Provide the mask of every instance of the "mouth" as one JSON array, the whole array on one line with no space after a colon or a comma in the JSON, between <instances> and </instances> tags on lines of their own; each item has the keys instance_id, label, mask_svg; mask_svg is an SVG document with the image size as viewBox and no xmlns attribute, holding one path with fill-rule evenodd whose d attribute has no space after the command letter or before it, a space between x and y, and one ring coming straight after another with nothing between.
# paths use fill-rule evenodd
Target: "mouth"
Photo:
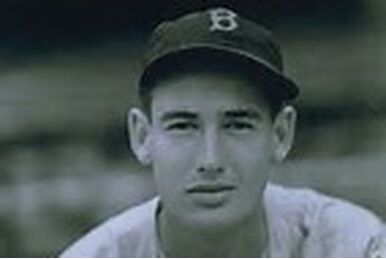
<instances>
[{"instance_id":1,"label":"mouth","mask_svg":"<svg viewBox=\"0 0 386 259\"><path fill-rule=\"evenodd\" d=\"M198 193L219 193L224 192L231 191L235 189L235 187L234 185L222 184L197 184L189 187L186 190L187 193L193 193L191 194Z\"/></svg>"},{"instance_id":2,"label":"mouth","mask_svg":"<svg viewBox=\"0 0 386 259\"><path fill-rule=\"evenodd\" d=\"M194 203L200 207L205 208L217 208L221 207L227 203L230 199L236 188L236 186L231 184L221 183L211 183L205 182L203 183L196 183L191 185L186 188L186 192Z\"/></svg>"}]
</instances>

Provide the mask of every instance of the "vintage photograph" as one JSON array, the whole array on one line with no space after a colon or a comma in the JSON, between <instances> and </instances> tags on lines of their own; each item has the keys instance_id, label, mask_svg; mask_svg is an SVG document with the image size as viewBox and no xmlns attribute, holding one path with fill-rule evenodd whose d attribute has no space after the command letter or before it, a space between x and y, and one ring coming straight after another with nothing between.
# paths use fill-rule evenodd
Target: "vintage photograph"
<instances>
[{"instance_id":1,"label":"vintage photograph","mask_svg":"<svg viewBox=\"0 0 386 259\"><path fill-rule=\"evenodd\" d=\"M302 0L59 0L4 0L0 5L0 257L146 257L203 258L254 257L386 257L386 28L386 1L366 0L312 1Z\"/></svg>"}]
</instances>

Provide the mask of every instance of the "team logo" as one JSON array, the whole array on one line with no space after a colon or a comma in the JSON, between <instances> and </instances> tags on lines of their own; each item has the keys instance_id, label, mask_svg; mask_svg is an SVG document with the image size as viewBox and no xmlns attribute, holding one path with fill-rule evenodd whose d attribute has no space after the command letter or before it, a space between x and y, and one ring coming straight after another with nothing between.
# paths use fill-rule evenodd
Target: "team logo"
<instances>
[{"instance_id":1,"label":"team logo","mask_svg":"<svg viewBox=\"0 0 386 259\"><path fill-rule=\"evenodd\" d=\"M238 28L238 24L236 18L237 18L237 14L230 10L223 8L220 8L209 11L212 24L211 23L210 31L223 31L227 32L232 31Z\"/></svg>"}]
</instances>

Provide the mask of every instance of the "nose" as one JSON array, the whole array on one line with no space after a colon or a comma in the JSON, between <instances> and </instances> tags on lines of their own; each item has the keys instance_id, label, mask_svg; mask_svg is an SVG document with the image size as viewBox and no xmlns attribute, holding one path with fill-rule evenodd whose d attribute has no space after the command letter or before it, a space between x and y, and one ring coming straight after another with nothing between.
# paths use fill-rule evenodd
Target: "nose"
<instances>
[{"instance_id":1,"label":"nose","mask_svg":"<svg viewBox=\"0 0 386 259\"><path fill-rule=\"evenodd\" d=\"M221 146L221 142L218 133L216 129L212 129L206 131L203 137L202 150L201 154L199 155L200 159L199 164L197 171L206 177L212 178L216 178L225 171L223 163Z\"/></svg>"}]
</instances>

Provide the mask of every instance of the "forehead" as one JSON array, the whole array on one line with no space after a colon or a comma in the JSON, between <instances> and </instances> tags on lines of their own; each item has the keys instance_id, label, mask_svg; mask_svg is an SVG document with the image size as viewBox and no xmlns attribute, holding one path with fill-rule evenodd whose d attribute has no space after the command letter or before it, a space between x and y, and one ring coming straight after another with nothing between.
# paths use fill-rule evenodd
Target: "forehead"
<instances>
[{"instance_id":1,"label":"forehead","mask_svg":"<svg viewBox=\"0 0 386 259\"><path fill-rule=\"evenodd\" d=\"M206 72L194 73L195 72L181 74L170 77L159 82L156 88L153 89L152 96L152 114L155 115L172 110L188 110L200 112L214 111L218 112L236 109L253 109L268 112L269 108L266 100L259 90L261 82L249 80L237 73L223 73L210 71Z\"/></svg>"}]
</instances>

